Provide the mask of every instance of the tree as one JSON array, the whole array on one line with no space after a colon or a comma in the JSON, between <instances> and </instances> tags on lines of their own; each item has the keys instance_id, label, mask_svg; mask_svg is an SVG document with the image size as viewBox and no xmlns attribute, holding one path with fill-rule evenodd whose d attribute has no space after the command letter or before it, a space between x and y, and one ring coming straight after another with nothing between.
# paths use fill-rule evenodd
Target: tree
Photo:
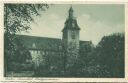
<instances>
[{"instance_id":1,"label":"tree","mask_svg":"<svg viewBox=\"0 0 128 83\"><path fill-rule=\"evenodd\" d=\"M38 16L41 14L38 12L43 11L45 11L49 6L46 4L5 4L4 7L4 20L5 32L12 33L10 34L15 34L17 32L21 31L25 31L29 29L30 28L29 23L33 21L34 21L33 16Z\"/></svg>"},{"instance_id":2,"label":"tree","mask_svg":"<svg viewBox=\"0 0 128 83\"><path fill-rule=\"evenodd\" d=\"M124 34L116 33L108 36L104 36L101 40L97 46L95 50L95 58L98 60L94 60L98 63L96 64L100 64L101 68L104 67L104 71L103 71L101 76L102 76L106 77L104 76L111 77L124 77ZM103 74L105 71L106 71L110 74L107 76L107 74L103 75L105 74Z\"/></svg>"},{"instance_id":3,"label":"tree","mask_svg":"<svg viewBox=\"0 0 128 83\"><path fill-rule=\"evenodd\" d=\"M6 75L7 67L8 67L7 64L8 64L11 59L12 61L11 57L15 55L14 53L17 51L18 52L16 49L16 47L13 41L14 39L14 37L17 32L26 31L29 29L30 29L30 25L29 24L34 21L33 16L38 16L40 15L40 11L44 11L48 8L50 7L46 4L5 4L4 7L4 53L5 73Z\"/></svg>"},{"instance_id":4,"label":"tree","mask_svg":"<svg viewBox=\"0 0 128 83\"><path fill-rule=\"evenodd\" d=\"M90 63L92 63L94 59L93 60L94 55L93 57L92 53L94 49L94 46L90 40L87 44L86 42L86 45L82 45L80 46L79 59L79 64L80 68L79 66L80 74L80 76L84 77L82 76L86 77L84 76L88 77L91 76L88 71L89 67L93 65Z\"/></svg>"}]
</instances>

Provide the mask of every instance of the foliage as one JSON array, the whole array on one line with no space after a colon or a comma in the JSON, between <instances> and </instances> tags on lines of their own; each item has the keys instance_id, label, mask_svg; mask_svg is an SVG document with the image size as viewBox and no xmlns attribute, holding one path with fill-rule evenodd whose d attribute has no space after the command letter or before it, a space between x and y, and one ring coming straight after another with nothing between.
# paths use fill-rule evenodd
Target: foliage
<instances>
[{"instance_id":1,"label":"foliage","mask_svg":"<svg viewBox=\"0 0 128 83\"><path fill-rule=\"evenodd\" d=\"M39 57L39 59L44 59L40 62L39 67L36 67L36 68L35 72L36 70L35 76L46 76L44 77L51 76L60 76L60 74L62 70L62 58L61 57L62 53L60 51L62 50L58 49L59 50L55 50L51 52L43 51L46 53L42 53L40 54L42 57L43 58Z\"/></svg>"},{"instance_id":2,"label":"foliage","mask_svg":"<svg viewBox=\"0 0 128 83\"><path fill-rule=\"evenodd\" d=\"M80 52L76 60L72 57L74 56L76 51L72 51L67 58L67 59L72 62L70 64L67 60L66 63L66 65L70 65L70 68L67 69L68 73L66 76L72 77L76 76L74 77L124 77L124 34L116 33L113 34L108 36L104 36L96 47L92 47L94 46L91 44L89 44L84 47L80 47ZM74 64L74 65L71 64L75 63ZM74 50L73 48L72 50Z\"/></svg>"},{"instance_id":3,"label":"foliage","mask_svg":"<svg viewBox=\"0 0 128 83\"><path fill-rule=\"evenodd\" d=\"M11 64L10 62L14 62L16 65L17 61L19 63L24 63L24 62L27 58L25 57L29 57L26 55L30 55L28 51L27 51L25 47L24 48L20 41L15 42L15 37L14 37L16 33L23 31L28 31L26 30L30 29L30 25L29 24L34 21L33 17L35 16L39 16L40 15L40 11L44 11L50 7L46 4L10 4L6 3L8 4L4 4L4 31L5 29L4 34L4 53L5 73L6 74L7 69L8 71L9 66L8 64L12 65ZM13 68L13 67L14 66L10 67Z\"/></svg>"},{"instance_id":4,"label":"foliage","mask_svg":"<svg viewBox=\"0 0 128 83\"><path fill-rule=\"evenodd\" d=\"M98 77L124 77L124 34L116 33L108 36L104 36L96 47L94 51L91 53L91 57L92 57L91 61L90 61L93 66L96 67L98 64L99 66L100 70L96 72L101 73L99 74L94 73L91 75L94 75Z\"/></svg>"},{"instance_id":5,"label":"foliage","mask_svg":"<svg viewBox=\"0 0 128 83\"><path fill-rule=\"evenodd\" d=\"M46 4L5 4L4 7L4 20L5 32L11 33L12 35L12 33L15 34L17 32L21 31L25 31L29 29L30 28L29 23L33 21L34 21L33 16L38 16L41 14L38 12L43 11L45 11L49 6Z\"/></svg>"},{"instance_id":6,"label":"foliage","mask_svg":"<svg viewBox=\"0 0 128 83\"><path fill-rule=\"evenodd\" d=\"M21 41L23 41L21 39L15 36L13 36L13 38L12 42L13 42L11 46L13 47L13 49L11 48L10 47L9 51L6 51L5 49L5 61L9 62L5 64L7 64L8 71L10 71L15 70L13 71L18 70L20 69L16 69L19 67L18 66L21 68L20 65L19 65L17 64L21 64L21 65L27 63L28 63L27 60L31 60L31 56L29 50L25 47Z\"/></svg>"}]
</instances>

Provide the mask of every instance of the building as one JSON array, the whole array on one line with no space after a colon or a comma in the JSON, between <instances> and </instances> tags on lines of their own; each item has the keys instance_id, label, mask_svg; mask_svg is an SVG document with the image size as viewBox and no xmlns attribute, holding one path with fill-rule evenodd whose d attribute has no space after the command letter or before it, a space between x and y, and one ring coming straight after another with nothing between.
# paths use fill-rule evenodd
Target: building
<instances>
[{"instance_id":1,"label":"building","mask_svg":"<svg viewBox=\"0 0 128 83\"><path fill-rule=\"evenodd\" d=\"M79 38L80 27L78 26L76 18L73 16L73 12L74 12L72 7L71 7L68 12L69 12L68 18L65 22L65 25L62 31L63 34L62 39L53 38L41 37L33 36L21 35L17 35L22 41L24 45L29 51L30 52L32 57L32 61L35 63L35 67L37 67L41 64L43 64L44 56L49 56L56 57L54 56L58 55L64 58L65 56L69 58L66 58L65 62L70 63L71 63L76 60L79 55L80 51L83 52L87 52L85 51L88 45L91 46L92 44L92 42L90 41L80 41Z\"/></svg>"}]
</instances>

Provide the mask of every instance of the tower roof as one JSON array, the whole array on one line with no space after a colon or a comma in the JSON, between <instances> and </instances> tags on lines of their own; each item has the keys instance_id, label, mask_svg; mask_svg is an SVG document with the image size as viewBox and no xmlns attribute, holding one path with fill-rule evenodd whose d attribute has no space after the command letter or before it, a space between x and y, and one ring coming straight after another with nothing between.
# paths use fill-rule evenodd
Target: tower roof
<instances>
[{"instance_id":1,"label":"tower roof","mask_svg":"<svg viewBox=\"0 0 128 83\"><path fill-rule=\"evenodd\" d=\"M71 6L68 13L69 13L69 17L67 18L73 19L74 18L73 14L73 10L72 6Z\"/></svg>"},{"instance_id":2,"label":"tower roof","mask_svg":"<svg viewBox=\"0 0 128 83\"><path fill-rule=\"evenodd\" d=\"M69 14L68 18L65 23L65 25L62 31L63 33L63 31L68 29L75 30L80 30L79 26L78 26L76 18L73 16L73 10L72 5L69 10Z\"/></svg>"},{"instance_id":3,"label":"tower roof","mask_svg":"<svg viewBox=\"0 0 128 83\"><path fill-rule=\"evenodd\" d=\"M72 11L73 13L73 10L72 5L69 10L69 12Z\"/></svg>"}]
</instances>

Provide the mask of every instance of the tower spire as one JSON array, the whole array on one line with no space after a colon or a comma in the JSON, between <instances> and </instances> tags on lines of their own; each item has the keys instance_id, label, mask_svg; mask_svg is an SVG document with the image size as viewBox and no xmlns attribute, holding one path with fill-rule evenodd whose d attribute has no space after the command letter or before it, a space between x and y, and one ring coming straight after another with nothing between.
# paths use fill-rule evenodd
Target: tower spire
<instances>
[{"instance_id":1,"label":"tower spire","mask_svg":"<svg viewBox=\"0 0 128 83\"><path fill-rule=\"evenodd\" d=\"M72 4L69 10L69 18L73 18L73 11Z\"/></svg>"}]
</instances>

